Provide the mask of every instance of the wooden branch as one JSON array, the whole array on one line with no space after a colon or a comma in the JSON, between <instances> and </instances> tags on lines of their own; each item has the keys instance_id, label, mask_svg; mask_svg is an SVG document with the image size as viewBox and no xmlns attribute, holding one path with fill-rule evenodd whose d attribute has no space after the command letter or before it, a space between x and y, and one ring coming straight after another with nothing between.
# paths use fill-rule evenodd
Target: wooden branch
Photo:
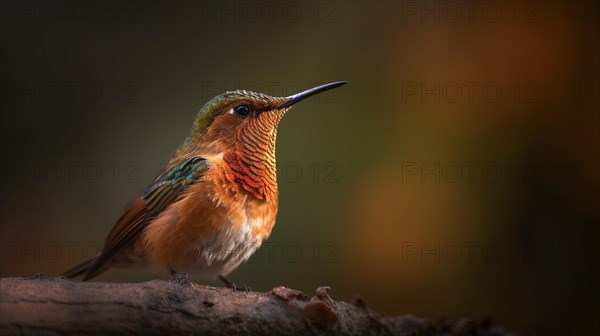
<instances>
[{"instance_id":1,"label":"wooden branch","mask_svg":"<svg viewBox=\"0 0 600 336\"><path fill-rule=\"evenodd\" d=\"M489 322L479 323L468 320L461 320L455 323L445 322L434 324L424 319L409 315L383 318L368 308L365 300L355 297L351 303L335 301L329 295L329 287L318 287L314 296L309 297L299 291L279 286L268 292L235 292L231 289L202 286L192 283L180 283L158 280L140 283L75 282L64 278L50 278L40 274L30 278L0 278L0 335L27 334L57 335L62 334L157 334L246 335L484 335L513 335L500 328L491 327Z\"/></svg>"}]
</instances>

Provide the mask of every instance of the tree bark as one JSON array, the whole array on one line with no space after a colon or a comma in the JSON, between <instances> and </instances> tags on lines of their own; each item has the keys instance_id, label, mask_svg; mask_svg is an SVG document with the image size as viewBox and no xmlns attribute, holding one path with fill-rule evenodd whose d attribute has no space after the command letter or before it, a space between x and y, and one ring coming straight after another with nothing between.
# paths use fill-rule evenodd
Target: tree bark
<instances>
[{"instance_id":1,"label":"tree bark","mask_svg":"<svg viewBox=\"0 0 600 336\"><path fill-rule=\"evenodd\" d=\"M382 317L367 307L365 300L357 296L350 303L333 300L329 295L329 287L319 287L314 296L309 297L299 291L279 286L268 292L237 292L227 288L216 288L187 283L158 280L140 283L75 282L64 278L50 278L39 274L31 278L0 278L0 335L27 334L59 335L66 334L142 334L157 335L170 334L231 335L466 335L514 335L498 327L492 327L488 321L478 322L465 319L454 322L447 320L434 324L425 319L409 315L390 317Z\"/></svg>"}]
</instances>

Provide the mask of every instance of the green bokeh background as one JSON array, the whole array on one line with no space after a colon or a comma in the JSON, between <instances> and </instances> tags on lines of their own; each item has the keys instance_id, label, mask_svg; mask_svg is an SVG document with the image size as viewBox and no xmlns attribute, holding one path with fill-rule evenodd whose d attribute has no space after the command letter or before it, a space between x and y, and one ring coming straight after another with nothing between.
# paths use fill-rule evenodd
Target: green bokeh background
<instances>
[{"instance_id":1,"label":"green bokeh background","mask_svg":"<svg viewBox=\"0 0 600 336\"><path fill-rule=\"evenodd\" d=\"M40 271L54 276L97 250L127 202L147 186L186 135L195 114L208 99L222 91L243 88L280 96L338 79L351 82L333 93L302 102L288 113L279 127L277 151L280 204L278 219L267 246L230 276L236 282L263 292L281 284L311 294L317 286L330 285L334 299L349 300L359 292L373 309L386 315L410 313L436 320L442 317L492 317L495 322L517 331L537 330L541 335L598 334L598 322L599 116L599 68L598 3L564 1L503 3L437 2L351 1L262 3L158 1L117 3L3 2L0 36L2 202L0 206L1 276L28 276ZM114 270L98 278L104 281L141 281L163 276L132 270ZM466 176L469 164L502 169L499 182L476 168L471 182ZM497 101L481 91L487 82L503 90ZM440 181L422 169L434 169L439 164ZM465 83L476 83L472 99ZM464 174L453 182L455 166ZM437 93L421 93L440 84ZM453 101L456 87L462 96Z\"/></svg>"}]
</instances>

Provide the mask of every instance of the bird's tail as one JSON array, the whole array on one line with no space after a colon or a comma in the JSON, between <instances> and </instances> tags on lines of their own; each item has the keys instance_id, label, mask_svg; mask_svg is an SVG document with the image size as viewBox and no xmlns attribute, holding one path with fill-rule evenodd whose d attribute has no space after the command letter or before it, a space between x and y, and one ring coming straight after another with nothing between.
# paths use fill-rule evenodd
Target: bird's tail
<instances>
[{"instance_id":1,"label":"bird's tail","mask_svg":"<svg viewBox=\"0 0 600 336\"><path fill-rule=\"evenodd\" d=\"M85 274L94 263L97 258L97 256L96 256L87 260L68 270L63 273L62 276L69 278L74 278L79 276Z\"/></svg>"}]
</instances>

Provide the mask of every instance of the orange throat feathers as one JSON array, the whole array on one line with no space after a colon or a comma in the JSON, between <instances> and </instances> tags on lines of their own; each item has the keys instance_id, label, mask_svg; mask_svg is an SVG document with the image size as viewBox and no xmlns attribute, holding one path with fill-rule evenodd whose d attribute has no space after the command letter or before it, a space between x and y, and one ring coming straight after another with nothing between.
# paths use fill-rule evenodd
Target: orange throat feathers
<instances>
[{"instance_id":1,"label":"orange throat feathers","mask_svg":"<svg viewBox=\"0 0 600 336\"><path fill-rule=\"evenodd\" d=\"M230 181L236 184L259 200L271 200L277 197L276 165L275 152L277 125L282 116L275 113L264 113L264 115L258 118L250 120L247 125L239 130L237 134L237 140L230 150L225 153L223 159L230 171L227 177Z\"/></svg>"}]
</instances>

